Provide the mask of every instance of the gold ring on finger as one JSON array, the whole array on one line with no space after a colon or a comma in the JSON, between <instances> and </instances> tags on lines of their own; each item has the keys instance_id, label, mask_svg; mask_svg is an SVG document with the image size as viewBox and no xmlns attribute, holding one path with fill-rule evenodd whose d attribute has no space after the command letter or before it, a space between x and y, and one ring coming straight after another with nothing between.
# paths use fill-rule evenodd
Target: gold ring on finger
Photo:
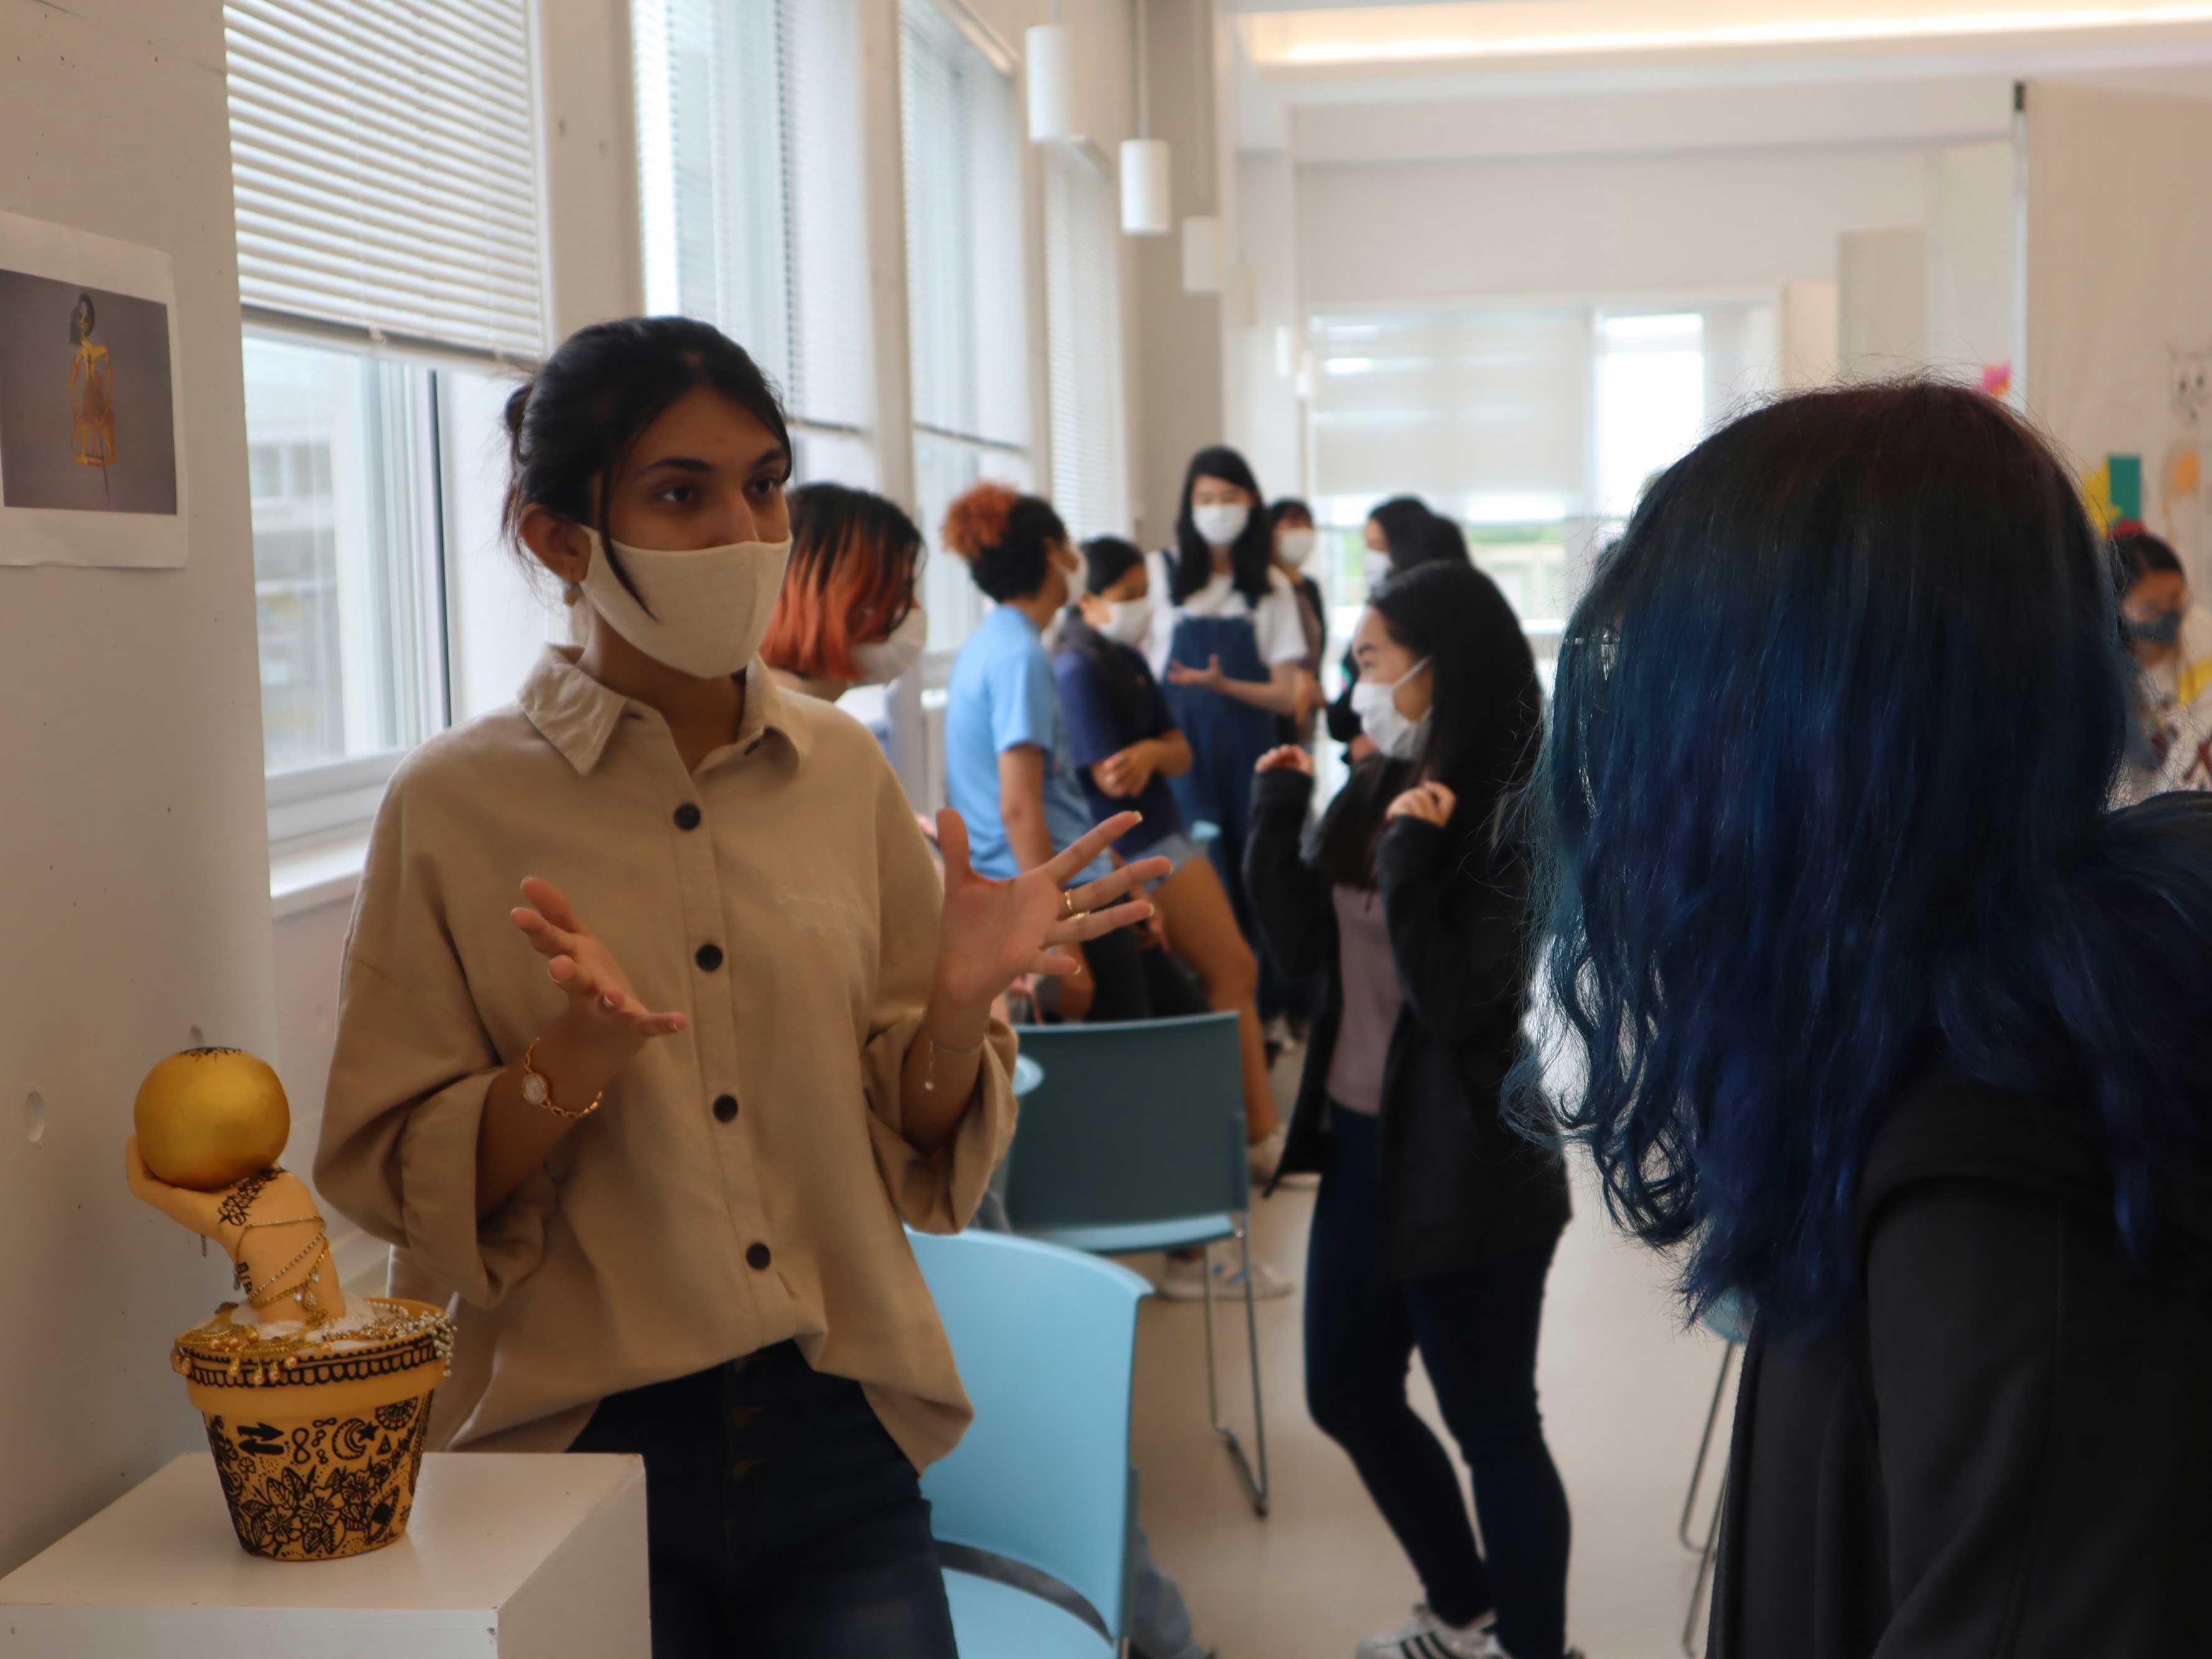
<instances>
[{"instance_id":1,"label":"gold ring on finger","mask_svg":"<svg viewBox=\"0 0 2212 1659\"><path fill-rule=\"evenodd\" d=\"M1063 890L1063 900L1066 916L1072 921L1085 914L1079 909L1076 904L1073 890Z\"/></svg>"}]
</instances>

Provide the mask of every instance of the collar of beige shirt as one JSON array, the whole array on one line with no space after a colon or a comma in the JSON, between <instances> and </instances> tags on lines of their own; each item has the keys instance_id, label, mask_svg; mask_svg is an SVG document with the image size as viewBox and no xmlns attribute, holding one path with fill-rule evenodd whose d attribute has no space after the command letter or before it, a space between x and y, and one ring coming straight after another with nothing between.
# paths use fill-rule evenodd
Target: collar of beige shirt
<instances>
[{"instance_id":1,"label":"collar of beige shirt","mask_svg":"<svg viewBox=\"0 0 2212 1659\"><path fill-rule=\"evenodd\" d=\"M518 700L521 711L544 738L580 774L588 775L597 767L618 723L628 717L665 723L657 708L606 688L580 667L580 647L551 645L536 665ZM744 671L746 694L738 731L732 744L709 755L700 769L705 770L732 753L750 754L771 734L781 741L801 763L806 759L812 738L805 720L793 718L787 693L780 689L758 658Z\"/></svg>"}]
</instances>

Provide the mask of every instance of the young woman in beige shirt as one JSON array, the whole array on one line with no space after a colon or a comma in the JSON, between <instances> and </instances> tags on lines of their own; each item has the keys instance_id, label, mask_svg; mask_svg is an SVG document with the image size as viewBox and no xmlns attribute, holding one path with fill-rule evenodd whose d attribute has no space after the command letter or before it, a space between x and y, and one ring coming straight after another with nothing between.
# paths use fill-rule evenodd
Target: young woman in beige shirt
<instances>
[{"instance_id":1,"label":"young woman in beige shirt","mask_svg":"<svg viewBox=\"0 0 2212 1659\"><path fill-rule=\"evenodd\" d=\"M437 1397L433 1443L494 1449L635 1451L647 1461L655 1659L708 1653L946 1656L954 1647L915 1471L957 1441L969 1410L901 1224L950 1231L967 1221L1012 1129L1012 1036L988 1011L1017 973L1072 969L1065 947L1142 916L1143 864L1062 893L1126 820L1012 882L975 875L957 818L943 818L944 886L894 776L866 731L824 703L779 690L756 660L787 556L788 433L772 392L748 356L707 325L669 317L598 325L571 337L511 401L513 532L587 611L586 643L547 653L513 708L433 739L400 768L379 817L351 933L316 1179L328 1201L396 1248L395 1268L458 1309L454 1375Z\"/></svg>"}]
</instances>

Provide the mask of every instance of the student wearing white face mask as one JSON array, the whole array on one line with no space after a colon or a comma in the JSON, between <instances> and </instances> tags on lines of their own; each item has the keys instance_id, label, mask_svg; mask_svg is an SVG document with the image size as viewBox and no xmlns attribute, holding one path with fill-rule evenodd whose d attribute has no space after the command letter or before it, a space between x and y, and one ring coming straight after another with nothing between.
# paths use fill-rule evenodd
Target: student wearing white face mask
<instances>
[{"instance_id":1,"label":"student wearing white face mask","mask_svg":"<svg viewBox=\"0 0 2212 1659\"><path fill-rule=\"evenodd\" d=\"M1152 591L1164 599L1157 613L1147 656L1166 687L1169 705L1193 752L1193 767L1173 785L1187 823L1212 823L1219 832L1209 848L1248 942L1258 943L1241 875L1249 816L1249 778L1255 761L1278 742L1277 721L1297 717L1309 706L1314 684L1304 666L1308 645L1294 587L1273 563L1273 540L1258 483L1241 454L1223 446L1201 450L1188 465L1177 520L1176 547L1150 560ZM1289 1012L1290 990L1263 957L1260 1005L1263 1020Z\"/></svg>"},{"instance_id":2,"label":"student wearing white face mask","mask_svg":"<svg viewBox=\"0 0 2212 1659\"><path fill-rule=\"evenodd\" d=\"M1397 574L1373 597L1354 636L1355 707L1375 755L1360 763L1310 839L1314 762L1302 748L1279 748L1261 762L1248 878L1269 944L1289 971L1321 976L1326 1001L1313 1030L1282 1169L1321 1173L1306 1267L1305 1364L1308 1406L1316 1424L1344 1448L1415 1568L1425 1596L1409 1624L1358 1645L1361 1659L1563 1659L1570 1521L1565 1493L1546 1444L1534 1381L1546 1279L1570 1206L1562 1161L1506 1121L1499 1089L1519 1054L1534 925L1526 859L1512 837L1509 804L1531 775L1541 736L1541 700L1530 651L1513 611L1488 578L1466 562L1434 562ZM1480 1547L1449 1456L1407 1399L1408 1362L1416 1348L1472 1476Z\"/></svg>"},{"instance_id":3,"label":"student wearing white face mask","mask_svg":"<svg viewBox=\"0 0 2212 1659\"><path fill-rule=\"evenodd\" d=\"M834 702L856 685L888 685L910 672L921 659L927 640L927 617L915 599L923 547L918 527L898 505L873 493L825 482L788 492L792 553L761 653L778 686Z\"/></svg>"},{"instance_id":4,"label":"student wearing white face mask","mask_svg":"<svg viewBox=\"0 0 2212 1659\"><path fill-rule=\"evenodd\" d=\"M1170 782L1191 765L1191 752L1139 648L1150 632L1153 605L1146 563L1133 543L1101 537L1084 544L1085 587L1053 660L1075 764L1096 820L1133 808L1144 813L1144 823L1119 843L1123 856L1147 853L1169 859L1172 872L1151 887L1170 945L1196 974L1210 1008L1238 1013L1247 1139L1267 1165L1255 1171L1260 1180L1272 1174L1279 1128L1256 1005L1258 967L1215 866L1190 837ZM1188 1267L1170 1273L1166 1289L1170 1295L1203 1295L1203 1284ZM1255 1261L1255 1291L1287 1293L1290 1285Z\"/></svg>"},{"instance_id":5,"label":"student wearing white face mask","mask_svg":"<svg viewBox=\"0 0 2212 1659\"><path fill-rule=\"evenodd\" d=\"M1290 580L1299 605L1308 650L1301 665L1316 688L1324 667L1328 645L1327 603L1320 586L1309 571L1318 539L1310 507L1303 499L1283 498L1272 504L1267 514L1273 535L1275 568ZM1284 741L1310 744L1316 734L1316 709L1310 705L1298 715L1281 722L1279 729Z\"/></svg>"},{"instance_id":6,"label":"student wearing white face mask","mask_svg":"<svg viewBox=\"0 0 2212 1659\"><path fill-rule=\"evenodd\" d=\"M415 1293L461 1303L451 1379L438 1391L430 1443L485 1450L633 1452L646 1462L653 1659L744 1652L847 1659L892 1652L953 1659L954 1638L917 1471L957 1442L969 1410L901 1224L948 1232L968 1222L1012 1132L1012 1036L988 1010L1018 972L1072 972L1067 949L1149 913L1130 893L1157 871L1142 863L1062 889L1133 821L1119 818L1012 879L977 875L958 816L942 814L943 883L888 763L857 722L770 682L757 658L786 568L790 439L777 401L750 356L707 324L665 316L596 325L570 337L510 399L509 530L584 611L585 642L548 651L513 707L432 739L395 775L377 820L347 947L338 1029L314 1174L325 1200L392 1245Z\"/></svg>"}]
</instances>

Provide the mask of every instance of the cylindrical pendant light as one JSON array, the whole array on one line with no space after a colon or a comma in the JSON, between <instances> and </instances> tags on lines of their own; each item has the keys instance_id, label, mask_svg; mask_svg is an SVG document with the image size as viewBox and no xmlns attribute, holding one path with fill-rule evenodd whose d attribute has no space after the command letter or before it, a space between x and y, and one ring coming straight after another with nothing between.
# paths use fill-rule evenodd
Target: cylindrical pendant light
<instances>
[{"instance_id":1,"label":"cylindrical pendant light","mask_svg":"<svg viewBox=\"0 0 2212 1659\"><path fill-rule=\"evenodd\" d=\"M1079 137L1074 119L1073 33L1066 25L1054 22L1029 27L1025 39L1025 74L1027 85L1029 137L1033 143Z\"/></svg>"},{"instance_id":2,"label":"cylindrical pendant light","mask_svg":"<svg viewBox=\"0 0 2212 1659\"><path fill-rule=\"evenodd\" d=\"M1170 148L1164 141L1152 139L1149 134L1149 65L1147 58L1146 0L1136 0L1132 8L1134 16L1134 49L1139 106L1137 137L1124 140L1119 149L1122 231L1130 235L1164 235L1173 225L1173 209Z\"/></svg>"},{"instance_id":3,"label":"cylindrical pendant light","mask_svg":"<svg viewBox=\"0 0 2212 1659\"><path fill-rule=\"evenodd\" d=\"M1164 141L1140 138L1125 140L1120 147L1120 173L1122 230L1132 235L1164 235L1171 228L1173 221L1170 147Z\"/></svg>"},{"instance_id":4,"label":"cylindrical pendant light","mask_svg":"<svg viewBox=\"0 0 2212 1659\"><path fill-rule=\"evenodd\" d=\"M1210 215L1188 216L1183 220L1182 248L1184 291L1188 294L1218 294L1224 287L1224 268L1222 222L1218 216Z\"/></svg>"}]
</instances>

